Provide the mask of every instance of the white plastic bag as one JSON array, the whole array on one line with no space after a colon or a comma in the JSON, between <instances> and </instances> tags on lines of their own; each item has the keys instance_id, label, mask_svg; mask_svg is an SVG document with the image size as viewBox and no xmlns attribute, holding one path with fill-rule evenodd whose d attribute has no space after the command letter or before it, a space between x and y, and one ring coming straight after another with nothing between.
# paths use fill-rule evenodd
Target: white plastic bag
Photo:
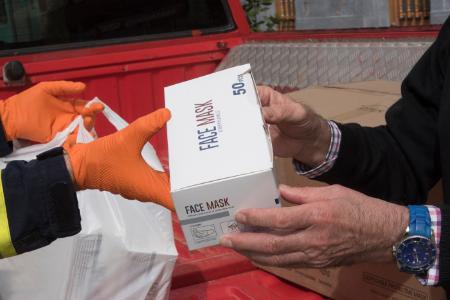
<instances>
[{"instance_id":1,"label":"white plastic bag","mask_svg":"<svg viewBox=\"0 0 450 300\"><path fill-rule=\"evenodd\" d=\"M169 293L171 276L176 261L177 253L174 243L170 211L157 204L126 200L120 196L95 190L88 190L77 193L82 220L82 231L75 236L57 240L48 246L22 255L0 260L0 300L13 299L43 299L47 300L72 299L76 300L89 299L166 299ZM87 143L94 140L84 127L82 118L78 117L67 129L59 133L49 144L35 145L19 149L1 160L0 165L3 169L7 162L14 160L32 160L38 154L63 144L67 137L75 128L79 127L77 142ZM163 170L152 146L147 143L142 153L145 160L155 169ZM120 130L128 124L105 104L104 115L116 129ZM97 99L90 102L102 102Z\"/></svg>"}]
</instances>

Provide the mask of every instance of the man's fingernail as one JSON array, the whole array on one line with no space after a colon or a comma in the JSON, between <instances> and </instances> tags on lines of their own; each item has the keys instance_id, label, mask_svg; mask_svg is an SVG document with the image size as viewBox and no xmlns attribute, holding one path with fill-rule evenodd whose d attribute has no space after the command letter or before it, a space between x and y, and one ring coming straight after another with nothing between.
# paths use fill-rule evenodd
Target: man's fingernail
<instances>
[{"instance_id":1,"label":"man's fingernail","mask_svg":"<svg viewBox=\"0 0 450 300\"><path fill-rule=\"evenodd\" d=\"M225 237L222 237L220 241L221 246L229 248L232 248L232 242L229 238Z\"/></svg>"},{"instance_id":2,"label":"man's fingernail","mask_svg":"<svg viewBox=\"0 0 450 300\"><path fill-rule=\"evenodd\" d=\"M247 219L245 215L241 213L237 213L235 216L235 220L240 223L246 223L246 219Z\"/></svg>"}]
</instances>

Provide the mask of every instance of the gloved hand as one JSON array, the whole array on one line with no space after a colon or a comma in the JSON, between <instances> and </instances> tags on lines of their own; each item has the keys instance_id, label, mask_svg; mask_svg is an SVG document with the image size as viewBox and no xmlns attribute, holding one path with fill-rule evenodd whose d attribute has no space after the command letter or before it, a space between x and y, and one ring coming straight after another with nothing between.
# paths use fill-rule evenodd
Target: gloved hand
<instances>
[{"instance_id":1,"label":"gloved hand","mask_svg":"<svg viewBox=\"0 0 450 300\"><path fill-rule=\"evenodd\" d=\"M169 181L167 174L152 169L144 160L141 155L142 148L149 139L163 127L170 118L170 111L166 109L160 109L138 119L122 130L110 135L101 138L87 144L77 144L67 150L75 183L78 189L98 189L121 195L129 199L135 199L146 202L156 202L174 211L174 207L170 196Z\"/></svg>"},{"instance_id":2,"label":"gloved hand","mask_svg":"<svg viewBox=\"0 0 450 300\"><path fill-rule=\"evenodd\" d=\"M83 117L87 128L91 127L96 114L104 109L102 104L95 104L85 109L86 101L73 99L85 90L85 84L80 82L58 81L53 82L42 82L4 101L0 101L0 115L7 140L24 139L40 143L46 143L50 141L56 133L65 129L80 113Z\"/></svg>"}]
</instances>

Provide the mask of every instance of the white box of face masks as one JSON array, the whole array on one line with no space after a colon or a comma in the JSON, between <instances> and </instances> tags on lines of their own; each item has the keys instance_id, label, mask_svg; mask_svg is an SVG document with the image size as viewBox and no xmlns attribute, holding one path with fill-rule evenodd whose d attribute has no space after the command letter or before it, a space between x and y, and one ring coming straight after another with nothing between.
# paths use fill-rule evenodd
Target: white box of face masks
<instances>
[{"instance_id":1,"label":"white box of face masks","mask_svg":"<svg viewBox=\"0 0 450 300\"><path fill-rule=\"evenodd\" d=\"M190 250L217 245L222 234L249 229L240 227L234 220L234 215L238 210L246 208L267 208L279 206L279 195L273 169L273 157L271 143L267 128L262 116L261 107L249 64L224 70L165 88L165 104L173 115L167 126L169 156L171 191L177 214Z\"/></svg>"}]
</instances>

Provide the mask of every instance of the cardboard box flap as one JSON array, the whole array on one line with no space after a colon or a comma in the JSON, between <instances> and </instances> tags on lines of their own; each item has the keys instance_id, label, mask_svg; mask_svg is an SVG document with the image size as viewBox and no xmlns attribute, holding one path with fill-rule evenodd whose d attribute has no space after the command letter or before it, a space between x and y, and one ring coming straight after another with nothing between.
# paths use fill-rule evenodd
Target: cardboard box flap
<instances>
[{"instance_id":1,"label":"cardboard box flap","mask_svg":"<svg viewBox=\"0 0 450 300\"><path fill-rule=\"evenodd\" d=\"M400 98L400 82L376 81L362 82L347 84L318 87L313 87L290 93L289 96L296 101L300 102L309 106L326 118L340 122L355 122L367 126L374 126L384 124L384 113L396 100Z\"/></svg>"},{"instance_id":2,"label":"cardboard box flap","mask_svg":"<svg viewBox=\"0 0 450 300\"><path fill-rule=\"evenodd\" d=\"M258 98L250 70L250 65L242 65L165 88L165 95L166 107L170 109L172 117L167 126L168 130L169 157L171 176L171 190L175 191L191 186L240 175L271 169L273 165L271 149L268 142Z\"/></svg>"},{"instance_id":3,"label":"cardboard box flap","mask_svg":"<svg viewBox=\"0 0 450 300\"><path fill-rule=\"evenodd\" d=\"M326 88L333 88L340 89L353 90L365 93L385 94L400 95L400 89L399 87L402 82L396 81L374 80L376 81L369 81L355 82L344 84L336 84L324 86Z\"/></svg>"}]
</instances>

